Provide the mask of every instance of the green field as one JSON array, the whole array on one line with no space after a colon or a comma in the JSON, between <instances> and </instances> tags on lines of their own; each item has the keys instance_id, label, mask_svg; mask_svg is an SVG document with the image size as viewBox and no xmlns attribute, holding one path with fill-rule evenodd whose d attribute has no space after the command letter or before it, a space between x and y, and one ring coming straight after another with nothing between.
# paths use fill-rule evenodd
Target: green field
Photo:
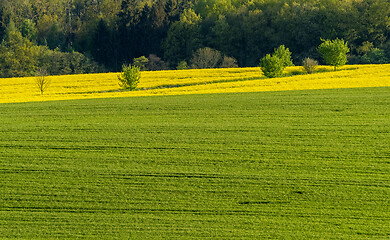
<instances>
[{"instance_id":1,"label":"green field","mask_svg":"<svg viewBox=\"0 0 390 240\"><path fill-rule=\"evenodd\" d=\"M0 238L31 239L35 238L158 239L218 239L390 239L390 88L347 89L174 96L63 101L9 104L0 104L0 169L1 173L0 208Z\"/></svg>"}]
</instances>

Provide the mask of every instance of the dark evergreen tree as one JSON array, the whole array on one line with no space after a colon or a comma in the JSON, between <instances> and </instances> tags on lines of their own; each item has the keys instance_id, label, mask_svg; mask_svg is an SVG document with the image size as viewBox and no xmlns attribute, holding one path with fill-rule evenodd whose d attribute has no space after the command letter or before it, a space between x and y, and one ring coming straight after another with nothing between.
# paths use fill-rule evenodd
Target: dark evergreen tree
<instances>
[{"instance_id":1,"label":"dark evergreen tree","mask_svg":"<svg viewBox=\"0 0 390 240\"><path fill-rule=\"evenodd\" d=\"M140 11L136 0L122 0L121 9L118 15L119 20L118 21L118 35L117 33L119 44L119 62L124 63L130 63L135 56L136 58L137 44L136 45L137 40L135 34L135 26L139 23L139 19Z\"/></svg>"},{"instance_id":2,"label":"dark evergreen tree","mask_svg":"<svg viewBox=\"0 0 390 240\"><path fill-rule=\"evenodd\" d=\"M98 63L102 64L108 68L111 69L115 69L116 65L116 60L113 56L114 46L112 43L112 40L111 33L106 23L103 19L100 19L92 40L92 54L94 58Z\"/></svg>"},{"instance_id":3,"label":"dark evergreen tree","mask_svg":"<svg viewBox=\"0 0 390 240\"><path fill-rule=\"evenodd\" d=\"M148 56L151 52L152 54L152 49L154 44L155 43L151 41L151 39L153 35L153 30L151 24L151 10L149 6L145 5L140 12L139 16L139 20L138 22L134 27L135 42L137 46L134 52L135 57L146 56Z\"/></svg>"},{"instance_id":4,"label":"dark evergreen tree","mask_svg":"<svg viewBox=\"0 0 390 240\"><path fill-rule=\"evenodd\" d=\"M4 20L5 16L3 7L1 6L1 2L0 5L0 42L4 37L6 27L4 23Z\"/></svg>"}]
</instances>

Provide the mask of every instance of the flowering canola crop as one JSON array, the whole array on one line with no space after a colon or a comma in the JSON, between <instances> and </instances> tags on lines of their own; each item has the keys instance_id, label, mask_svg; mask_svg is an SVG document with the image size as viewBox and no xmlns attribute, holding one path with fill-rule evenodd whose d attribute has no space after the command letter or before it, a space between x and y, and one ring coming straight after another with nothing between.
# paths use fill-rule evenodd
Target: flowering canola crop
<instances>
[{"instance_id":1,"label":"flowering canola crop","mask_svg":"<svg viewBox=\"0 0 390 240\"><path fill-rule=\"evenodd\" d=\"M332 71L332 67L319 67L318 73L312 74L303 74L303 67L288 67L285 72L288 77L274 78L265 78L259 68L200 69L187 70L153 71L142 72L140 83L137 91L123 91L118 84L117 73L90 74L76 75L48 76L51 83L42 96L35 83L35 77L17 78L8 78L0 79L0 103L42 101L94 98L121 97L140 96L196 94L217 93L250 92L319 89L373 87L390 87L390 64L385 65L362 65L344 66L338 71Z\"/></svg>"}]
</instances>

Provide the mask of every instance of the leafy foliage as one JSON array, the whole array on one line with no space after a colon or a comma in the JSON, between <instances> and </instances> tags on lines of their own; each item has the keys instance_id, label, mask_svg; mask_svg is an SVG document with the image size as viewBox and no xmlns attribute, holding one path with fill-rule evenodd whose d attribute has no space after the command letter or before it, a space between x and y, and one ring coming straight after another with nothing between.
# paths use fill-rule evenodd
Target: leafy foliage
<instances>
[{"instance_id":1,"label":"leafy foliage","mask_svg":"<svg viewBox=\"0 0 390 240\"><path fill-rule=\"evenodd\" d=\"M283 60L276 56L272 56L269 54L268 54L260 60L260 64L261 70L262 70L264 75L267 77L273 78L274 77L279 77L283 74L284 66Z\"/></svg>"},{"instance_id":2,"label":"leafy foliage","mask_svg":"<svg viewBox=\"0 0 390 240\"><path fill-rule=\"evenodd\" d=\"M361 59L363 63L374 64L384 64L389 62L389 60L386 55L383 49L374 48L372 49L361 57Z\"/></svg>"},{"instance_id":3,"label":"leafy foliage","mask_svg":"<svg viewBox=\"0 0 390 240\"><path fill-rule=\"evenodd\" d=\"M268 54L260 60L260 66L265 76L273 78L274 77L279 77L283 74L283 70L288 66L293 66L293 64L291 58L291 53L287 47L286 49L284 45L282 45L275 49L273 54L272 55Z\"/></svg>"},{"instance_id":4,"label":"leafy foliage","mask_svg":"<svg viewBox=\"0 0 390 240\"><path fill-rule=\"evenodd\" d=\"M26 38L25 39L19 31L10 31L7 35L5 40L1 43L0 48L0 77L8 77L12 76L19 77L30 76L34 75L36 69L38 64L38 58L39 50L37 46L36 46Z\"/></svg>"},{"instance_id":5,"label":"leafy foliage","mask_svg":"<svg viewBox=\"0 0 390 240\"><path fill-rule=\"evenodd\" d=\"M139 81L141 77L140 68L136 66L128 65L129 66L124 65L122 69L122 72L118 75L119 85L121 87L125 89L131 90L135 90L137 88Z\"/></svg>"},{"instance_id":6,"label":"leafy foliage","mask_svg":"<svg viewBox=\"0 0 390 240\"><path fill-rule=\"evenodd\" d=\"M321 40L324 42L318 47L318 51L322 57L325 63L329 65L334 66L334 70L336 70L338 66L339 67L345 65L347 61L347 55L346 55L350 50L347 45L347 43L342 39L338 39L338 38L334 40Z\"/></svg>"},{"instance_id":7,"label":"leafy foliage","mask_svg":"<svg viewBox=\"0 0 390 240\"><path fill-rule=\"evenodd\" d=\"M133 61L133 65L139 68L141 70L139 71L143 71L147 70L147 66L149 62L149 59L144 56L140 56L142 57L134 58Z\"/></svg>"},{"instance_id":8,"label":"leafy foliage","mask_svg":"<svg viewBox=\"0 0 390 240\"><path fill-rule=\"evenodd\" d=\"M188 69L188 65L186 61L184 60L180 62L179 62L176 68L178 70L183 70Z\"/></svg>"},{"instance_id":9,"label":"leafy foliage","mask_svg":"<svg viewBox=\"0 0 390 240\"><path fill-rule=\"evenodd\" d=\"M282 64L284 68L289 66L293 66L294 65L291 59L291 54L292 54L289 49L290 48L287 48L283 45L280 46L274 50L273 56L274 56L278 57L281 61Z\"/></svg>"},{"instance_id":10,"label":"leafy foliage","mask_svg":"<svg viewBox=\"0 0 390 240\"><path fill-rule=\"evenodd\" d=\"M40 51L38 59L38 66L41 68L47 69L49 75L55 75L77 74L90 73L94 73L103 71L102 67L95 62L88 58L84 55L78 52L73 51L71 52L61 52L59 49L51 50L46 47L41 46L39 50Z\"/></svg>"},{"instance_id":11,"label":"leafy foliage","mask_svg":"<svg viewBox=\"0 0 390 240\"><path fill-rule=\"evenodd\" d=\"M164 57L169 61L171 66L175 66L178 62L190 59L193 52L201 47L201 38L200 17L192 10L186 10L181 15L180 20L172 24L167 32L167 36L163 42Z\"/></svg>"}]
</instances>

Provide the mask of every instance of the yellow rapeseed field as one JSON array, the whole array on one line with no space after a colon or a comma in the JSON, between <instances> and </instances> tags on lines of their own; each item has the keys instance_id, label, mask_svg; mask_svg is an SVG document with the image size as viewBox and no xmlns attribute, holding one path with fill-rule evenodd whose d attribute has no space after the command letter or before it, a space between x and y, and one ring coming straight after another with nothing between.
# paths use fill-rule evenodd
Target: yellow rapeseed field
<instances>
[{"instance_id":1,"label":"yellow rapeseed field","mask_svg":"<svg viewBox=\"0 0 390 240\"><path fill-rule=\"evenodd\" d=\"M127 91L121 90L118 84L117 73L92 74L57 76L47 76L50 80L50 85L42 96L36 85L34 77L20 78L8 78L0 79L0 103L40 101L75 99L117 97L161 95L199 94L210 93L276 91L293 90L318 89L369 87L379 87L390 86L390 64L384 65L354 65L345 66L336 71L332 71L332 67L321 66L316 74L303 74L303 67L288 67L284 73L291 76L279 78L265 78L259 68L200 69L193 70L159 71L142 72L139 86L137 91Z\"/></svg>"}]
</instances>

